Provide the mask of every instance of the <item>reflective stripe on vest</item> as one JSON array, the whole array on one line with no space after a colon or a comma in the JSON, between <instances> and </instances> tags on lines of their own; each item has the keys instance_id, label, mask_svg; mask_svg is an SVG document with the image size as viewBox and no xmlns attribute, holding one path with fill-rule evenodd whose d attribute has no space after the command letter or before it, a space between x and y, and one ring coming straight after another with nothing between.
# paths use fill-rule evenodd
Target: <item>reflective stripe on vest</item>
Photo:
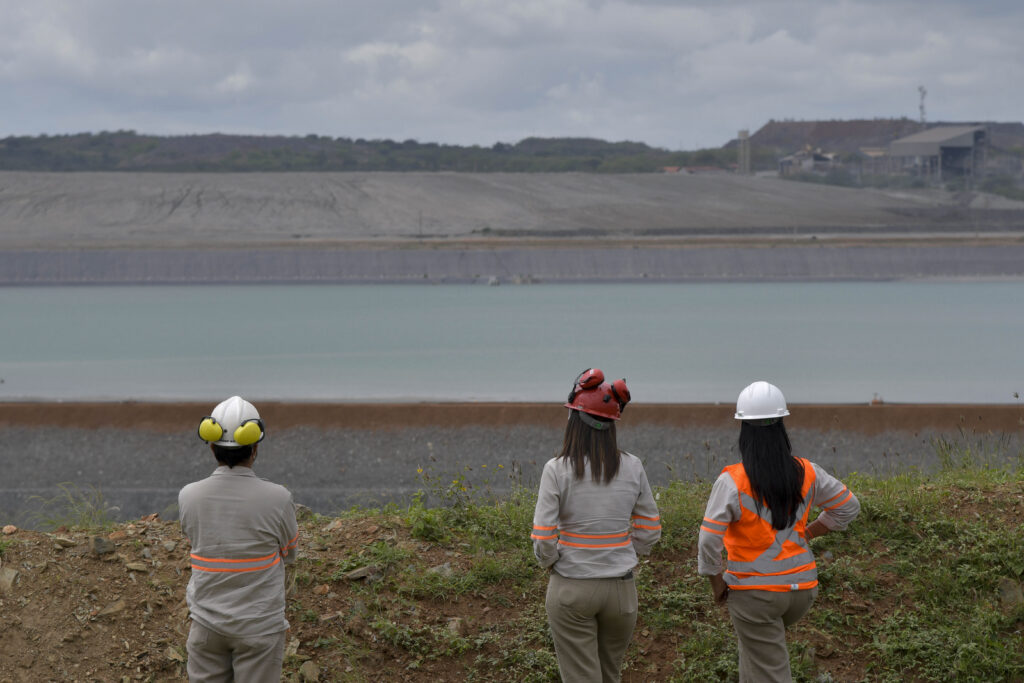
<instances>
[{"instance_id":1,"label":"reflective stripe on vest","mask_svg":"<svg viewBox=\"0 0 1024 683\"><path fill-rule=\"evenodd\" d=\"M728 525L723 536L728 556L728 568L723 578L732 589L744 590L755 589L773 591L786 591L810 589L817 585L816 567L812 553L804 537L815 477L813 465L805 459L799 459L803 467L804 477L801 489L804 501L796 511L796 521L793 527L777 531L771 526L772 516L767 506L762 505L759 513L749 480L742 464L731 465L723 470L729 474L738 489L742 516ZM712 533L721 533L721 523L706 519L703 526Z\"/></svg>"},{"instance_id":2,"label":"reflective stripe on vest","mask_svg":"<svg viewBox=\"0 0 1024 683\"><path fill-rule=\"evenodd\" d=\"M193 570L222 573L235 573L261 571L269 568L281 562L281 552L276 552L269 555L258 558L236 559L203 557L195 554L191 554L191 566Z\"/></svg>"}]
</instances>

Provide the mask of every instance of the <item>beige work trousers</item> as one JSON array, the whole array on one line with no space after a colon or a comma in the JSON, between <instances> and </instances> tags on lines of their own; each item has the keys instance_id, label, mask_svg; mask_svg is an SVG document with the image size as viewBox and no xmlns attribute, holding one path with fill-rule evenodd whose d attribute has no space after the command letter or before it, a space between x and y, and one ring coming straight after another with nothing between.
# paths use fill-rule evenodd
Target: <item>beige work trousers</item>
<instances>
[{"instance_id":1,"label":"beige work trousers","mask_svg":"<svg viewBox=\"0 0 1024 683\"><path fill-rule=\"evenodd\" d=\"M637 592L634 578L569 579L552 572L549 582L545 604L562 681L569 683L618 683L621 678L621 664L634 629L637 617Z\"/></svg>"},{"instance_id":2,"label":"beige work trousers","mask_svg":"<svg viewBox=\"0 0 1024 683\"><path fill-rule=\"evenodd\" d=\"M739 683L787 683L792 681L785 628L796 622L808 612L818 592L817 587L807 590L780 592L757 590L729 590L727 604L739 645Z\"/></svg>"},{"instance_id":3,"label":"beige work trousers","mask_svg":"<svg viewBox=\"0 0 1024 683\"><path fill-rule=\"evenodd\" d=\"M280 683L287 631L258 636L244 637L228 637L211 630L193 620L191 626L186 646L188 654L187 669L190 683Z\"/></svg>"}]
</instances>

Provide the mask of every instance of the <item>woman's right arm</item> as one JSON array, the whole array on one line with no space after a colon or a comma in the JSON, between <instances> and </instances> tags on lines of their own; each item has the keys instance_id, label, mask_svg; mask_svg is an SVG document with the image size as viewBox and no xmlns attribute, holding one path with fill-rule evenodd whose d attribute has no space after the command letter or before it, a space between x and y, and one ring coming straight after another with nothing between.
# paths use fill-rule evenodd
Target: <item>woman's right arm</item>
<instances>
[{"instance_id":1,"label":"woman's right arm","mask_svg":"<svg viewBox=\"0 0 1024 683\"><path fill-rule=\"evenodd\" d=\"M559 559L558 542L558 528L560 504L559 491L553 465L555 461L549 461L544 467L541 478L533 522L533 530L531 534L535 556L541 566L546 568L552 566Z\"/></svg>"}]
</instances>

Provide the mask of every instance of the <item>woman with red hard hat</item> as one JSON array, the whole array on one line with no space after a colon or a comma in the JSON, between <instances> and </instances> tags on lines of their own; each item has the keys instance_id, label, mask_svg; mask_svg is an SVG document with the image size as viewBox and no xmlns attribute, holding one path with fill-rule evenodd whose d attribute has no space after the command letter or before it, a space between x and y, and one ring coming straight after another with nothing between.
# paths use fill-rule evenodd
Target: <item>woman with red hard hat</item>
<instances>
[{"instance_id":1,"label":"woman with red hard hat","mask_svg":"<svg viewBox=\"0 0 1024 683\"><path fill-rule=\"evenodd\" d=\"M631 397L624 379L605 383L602 371L593 367L577 376L565 406L570 410L560 454L545 464L541 479L531 535L538 563L551 571L546 599L546 608L562 681L620 681L621 663L636 623L638 605L634 573L639 556L648 554L661 535L660 516L640 458L618 449L615 426Z\"/></svg>"},{"instance_id":2,"label":"woman with red hard hat","mask_svg":"<svg viewBox=\"0 0 1024 683\"><path fill-rule=\"evenodd\" d=\"M845 528L859 514L859 502L844 484L813 462L792 455L792 448L782 419L789 414L783 393L771 383L760 381L748 385L738 397L735 418L741 421L739 446L742 462L726 467L713 485L698 538L698 573L709 578L715 602L726 603L739 644L739 680L743 683L792 681L784 629L806 615L817 595L817 568L809 543L810 539ZM812 506L822 510L814 522L808 522ZM722 561L723 548L727 555L727 568Z\"/></svg>"}]
</instances>

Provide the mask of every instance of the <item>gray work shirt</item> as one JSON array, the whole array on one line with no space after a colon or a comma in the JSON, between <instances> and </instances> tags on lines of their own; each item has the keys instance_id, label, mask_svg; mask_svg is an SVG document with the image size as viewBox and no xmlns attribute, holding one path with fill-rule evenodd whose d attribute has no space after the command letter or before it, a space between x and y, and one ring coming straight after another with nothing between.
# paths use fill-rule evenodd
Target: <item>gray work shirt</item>
<instances>
[{"instance_id":1,"label":"gray work shirt","mask_svg":"<svg viewBox=\"0 0 1024 683\"><path fill-rule=\"evenodd\" d=\"M271 634L286 630L289 626L285 616L285 588L284 565L294 562L298 531L291 493L282 486L257 477L251 468L219 466L209 478L187 485L179 493L179 511L182 530L191 543L192 574L185 594L192 618L207 628L228 637L245 637Z\"/></svg>"},{"instance_id":2,"label":"gray work shirt","mask_svg":"<svg viewBox=\"0 0 1024 683\"><path fill-rule=\"evenodd\" d=\"M637 557L648 554L661 535L660 515L641 460L628 453L622 451L618 473L608 484L592 481L588 463L582 479L577 479L568 460L564 458L555 458L548 461L543 469L534 516L532 537L535 556L542 567L551 567L561 576L580 579L621 577L637 565Z\"/></svg>"}]
</instances>

